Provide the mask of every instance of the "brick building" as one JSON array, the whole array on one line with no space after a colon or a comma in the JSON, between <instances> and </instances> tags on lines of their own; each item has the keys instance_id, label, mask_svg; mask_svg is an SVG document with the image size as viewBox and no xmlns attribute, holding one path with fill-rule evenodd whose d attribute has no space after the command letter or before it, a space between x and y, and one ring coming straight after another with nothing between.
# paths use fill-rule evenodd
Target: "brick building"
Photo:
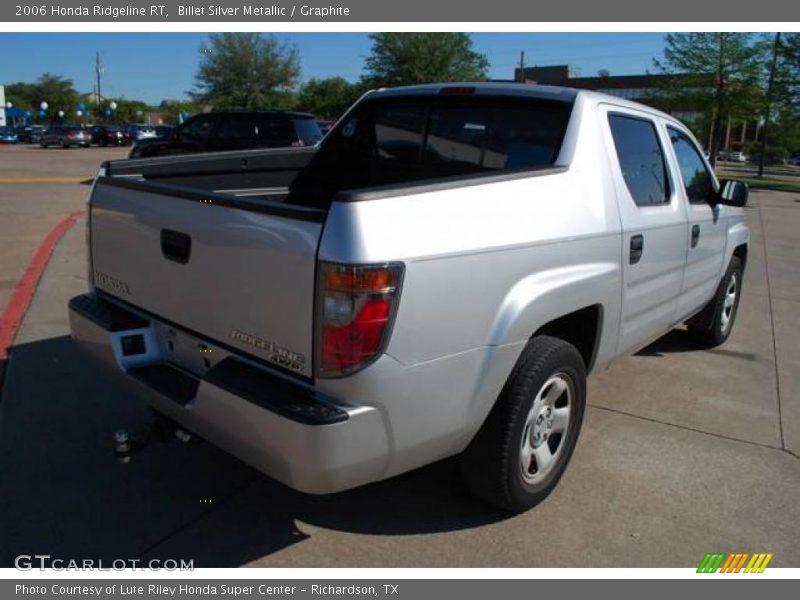
<instances>
[{"instance_id":1,"label":"brick building","mask_svg":"<svg viewBox=\"0 0 800 600\"><path fill-rule=\"evenodd\" d=\"M679 85L682 80L688 85L697 85L697 77L689 75L644 74L636 75L601 75L590 77L578 77L573 69L567 65L554 65L552 66L515 68L514 81L524 83L534 83L592 90L646 104L667 112L684 121L693 129L701 142L707 144L710 135L709 116L696 106L672 106L666 100L664 90L669 86ZM759 139L760 125L755 122L735 123L728 119L723 134L722 149L729 150L734 143L752 142ZM712 86L714 81L710 78L707 85Z\"/></svg>"}]
</instances>

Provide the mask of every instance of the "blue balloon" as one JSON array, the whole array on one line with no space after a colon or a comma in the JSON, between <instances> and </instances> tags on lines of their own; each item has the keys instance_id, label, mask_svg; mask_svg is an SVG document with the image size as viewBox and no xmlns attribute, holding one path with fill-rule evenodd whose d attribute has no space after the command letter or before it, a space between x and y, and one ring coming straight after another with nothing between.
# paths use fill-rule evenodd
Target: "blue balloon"
<instances>
[{"instance_id":1,"label":"blue balloon","mask_svg":"<svg viewBox=\"0 0 800 600\"><path fill-rule=\"evenodd\" d=\"M38 114L40 118L41 117L45 117L46 115L46 111L42 110L40 110Z\"/></svg>"},{"instance_id":2,"label":"blue balloon","mask_svg":"<svg viewBox=\"0 0 800 600\"><path fill-rule=\"evenodd\" d=\"M113 112L108 108L104 110L104 113L103 113L106 118L109 118Z\"/></svg>"},{"instance_id":3,"label":"blue balloon","mask_svg":"<svg viewBox=\"0 0 800 600\"><path fill-rule=\"evenodd\" d=\"M31 112L29 111L24 111L24 117L27 119L31 117Z\"/></svg>"},{"instance_id":4,"label":"blue balloon","mask_svg":"<svg viewBox=\"0 0 800 600\"><path fill-rule=\"evenodd\" d=\"M86 107L84 103L80 102L82 103L80 103L79 102L78 109L84 112Z\"/></svg>"}]
</instances>

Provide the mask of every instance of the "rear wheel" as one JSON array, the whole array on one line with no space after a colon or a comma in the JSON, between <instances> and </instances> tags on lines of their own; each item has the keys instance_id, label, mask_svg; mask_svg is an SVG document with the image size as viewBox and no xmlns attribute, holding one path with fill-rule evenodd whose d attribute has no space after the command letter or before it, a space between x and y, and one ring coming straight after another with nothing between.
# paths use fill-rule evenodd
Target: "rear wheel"
<instances>
[{"instance_id":1,"label":"rear wheel","mask_svg":"<svg viewBox=\"0 0 800 600\"><path fill-rule=\"evenodd\" d=\"M522 512L544 500L555 487L566 468L578 438L585 408L586 386L586 372L582 357L576 348L563 340L548 336L537 336L529 342L485 423L461 457L461 470L470 489L478 496L500 508L513 512Z\"/></svg>"},{"instance_id":2,"label":"rear wheel","mask_svg":"<svg viewBox=\"0 0 800 600\"><path fill-rule=\"evenodd\" d=\"M69 148L69 144L67 143L65 139L61 139L60 142L60 144L63 149L67 149Z\"/></svg>"},{"instance_id":3,"label":"rear wheel","mask_svg":"<svg viewBox=\"0 0 800 600\"><path fill-rule=\"evenodd\" d=\"M720 345L726 341L732 331L737 313L740 299L743 273L743 266L741 261L737 256L733 256L713 298L703 310L687 322L687 326L691 335L702 344L713 347Z\"/></svg>"}]
</instances>

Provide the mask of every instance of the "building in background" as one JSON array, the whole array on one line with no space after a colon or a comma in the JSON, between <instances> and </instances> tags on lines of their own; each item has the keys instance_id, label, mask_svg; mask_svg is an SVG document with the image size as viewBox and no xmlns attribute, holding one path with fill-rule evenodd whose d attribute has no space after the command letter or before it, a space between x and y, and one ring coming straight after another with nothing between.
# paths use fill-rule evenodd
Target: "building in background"
<instances>
[{"instance_id":1,"label":"building in background","mask_svg":"<svg viewBox=\"0 0 800 600\"><path fill-rule=\"evenodd\" d=\"M515 68L514 81L524 83L560 86L591 90L634 101L653 107L673 115L687 124L702 143L706 143L710 135L710 117L700 107L688 105L675 106L666 90L677 85L697 85L697 76L687 75L648 74L630 75L612 75L605 73L590 77L579 77L569 65L554 65ZM721 146L723 150L730 150L732 145L758 141L760 133L760 125L756 122L734 123L728 118ZM708 85L713 86L713 80L709 78Z\"/></svg>"}]
</instances>

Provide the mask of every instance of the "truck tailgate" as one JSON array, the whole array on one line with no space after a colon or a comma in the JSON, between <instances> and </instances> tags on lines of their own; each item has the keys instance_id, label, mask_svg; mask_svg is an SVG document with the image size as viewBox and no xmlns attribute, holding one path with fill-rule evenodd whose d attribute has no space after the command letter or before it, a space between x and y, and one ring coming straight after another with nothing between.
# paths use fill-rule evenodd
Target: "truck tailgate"
<instances>
[{"instance_id":1,"label":"truck tailgate","mask_svg":"<svg viewBox=\"0 0 800 600\"><path fill-rule=\"evenodd\" d=\"M195 334L244 352L307 377L312 375L315 260L325 212L286 206L279 203L122 178L99 177L91 201L90 233L92 268L96 288Z\"/></svg>"}]
</instances>

